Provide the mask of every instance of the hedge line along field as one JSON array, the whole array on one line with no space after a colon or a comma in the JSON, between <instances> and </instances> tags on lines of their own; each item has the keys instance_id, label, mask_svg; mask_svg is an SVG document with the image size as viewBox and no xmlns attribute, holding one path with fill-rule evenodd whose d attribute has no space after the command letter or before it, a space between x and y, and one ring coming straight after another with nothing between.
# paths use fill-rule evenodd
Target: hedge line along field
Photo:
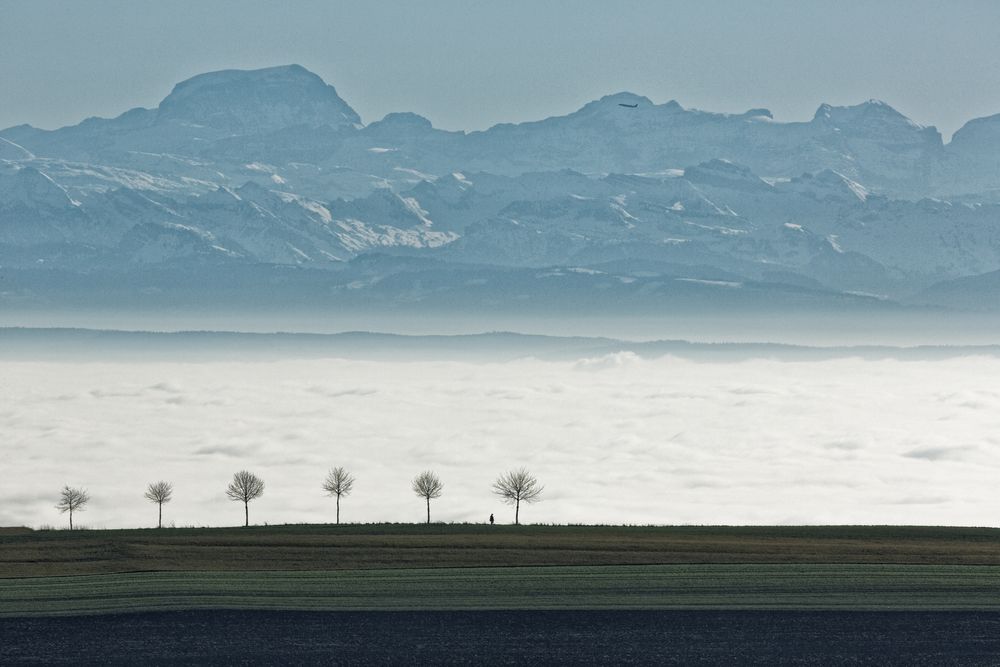
<instances>
[{"instance_id":1,"label":"hedge line along field","mask_svg":"<svg viewBox=\"0 0 1000 667\"><path fill-rule=\"evenodd\" d=\"M109 530L58 530L0 529L0 578L59 576L130 572L299 571L451 567L566 566L701 564L856 564L1000 565L1000 528L812 526L782 527L487 526L471 524L406 524L326 525L310 524L260 527Z\"/></svg>"},{"instance_id":2,"label":"hedge line along field","mask_svg":"<svg viewBox=\"0 0 1000 667\"><path fill-rule=\"evenodd\" d=\"M158 572L10 579L0 580L0 616L73 615L204 609L305 610L315 611L565 609L892 610L967 610L1000 611L1000 566L983 566L760 564L722 565L588 566L479 568L393 569L316 572Z\"/></svg>"}]
</instances>

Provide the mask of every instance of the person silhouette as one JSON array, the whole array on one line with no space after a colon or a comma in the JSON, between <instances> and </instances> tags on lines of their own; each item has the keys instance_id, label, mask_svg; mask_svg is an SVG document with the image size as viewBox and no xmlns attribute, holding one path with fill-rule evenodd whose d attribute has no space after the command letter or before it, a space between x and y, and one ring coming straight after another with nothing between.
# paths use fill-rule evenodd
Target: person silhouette
<instances>
[{"instance_id":1,"label":"person silhouette","mask_svg":"<svg viewBox=\"0 0 1000 667\"><path fill-rule=\"evenodd\" d=\"M494 516L491 512L489 519L490 524L493 525L495 520L494 517Z\"/></svg>"}]
</instances>

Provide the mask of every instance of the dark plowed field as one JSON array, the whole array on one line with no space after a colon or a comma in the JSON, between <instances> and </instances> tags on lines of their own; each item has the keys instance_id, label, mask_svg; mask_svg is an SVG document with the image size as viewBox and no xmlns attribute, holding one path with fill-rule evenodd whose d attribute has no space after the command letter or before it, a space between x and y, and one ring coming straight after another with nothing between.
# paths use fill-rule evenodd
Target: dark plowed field
<instances>
[{"instance_id":1,"label":"dark plowed field","mask_svg":"<svg viewBox=\"0 0 1000 667\"><path fill-rule=\"evenodd\" d=\"M286 612L202 610L195 611L78 617L0 619L0 663L7 664L454 664L718 664L803 665L860 664L885 665L996 665L1000 654L1000 613L980 612L563 611L387 612Z\"/></svg>"}]
</instances>

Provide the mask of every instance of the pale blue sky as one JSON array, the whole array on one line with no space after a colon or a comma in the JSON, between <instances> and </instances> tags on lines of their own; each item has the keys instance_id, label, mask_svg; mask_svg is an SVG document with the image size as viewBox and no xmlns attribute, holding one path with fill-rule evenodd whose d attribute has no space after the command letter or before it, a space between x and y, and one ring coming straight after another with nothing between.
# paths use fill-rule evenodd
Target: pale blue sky
<instances>
[{"instance_id":1,"label":"pale blue sky","mask_svg":"<svg viewBox=\"0 0 1000 667\"><path fill-rule=\"evenodd\" d=\"M1000 1L779 1L603 2L430 0L419 2L319 2L95 0L0 0L0 128L24 122L47 128L73 123L90 115L112 116L134 106L154 107L179 80L205 71L299 63L324 77L368 123L391 111L416 111L445 129L480 129L498 122L528 120L566 113L601 95L628 89L661 103L675 98L684 106L724 111L769 107L780 120L808 120L820 103L851 104L873 97L883 99L919 123L936 125L947 136L970 118L1000 112Z\"/></svg>"}]
</instances>

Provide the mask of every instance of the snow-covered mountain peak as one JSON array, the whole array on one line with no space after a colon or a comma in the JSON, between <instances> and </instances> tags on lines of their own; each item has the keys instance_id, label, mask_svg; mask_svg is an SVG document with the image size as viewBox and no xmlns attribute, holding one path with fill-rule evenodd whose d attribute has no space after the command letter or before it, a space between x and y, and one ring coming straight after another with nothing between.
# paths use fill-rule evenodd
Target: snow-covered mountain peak
<instances>
[{"instance_id":1,"label":"snow-covered mountain peak","mask_svg":"<svg viewBox=\"0 0 1000 667\"><path fill-rule=\"evenodd\" d=\"M238 206L239 202L243 201L242 197L233 190L228 187L220 185L214 190L199 196L190 198L190 201L196 201L201 205L224 207L234 207Z\"/></svg>"},{"instance_id":2,"label":"snow-covered mountain peak","mask_svg":"<svg viewBox=\"0 0 1000 667\"><path fill-rule=\"evenodd\" d=\"M237 197L242 200L247 200L256 202L280 200L280 197L271 190L254 181L248 181L233 192L232 196Z\"/></svg>"},{"instance_id":3,"label":"snow-covered mountain peak","mask_svg":"<svg viewBox=\"0 0 1000 667\"><path fill-rule=\"evenodd\" d=\"M870 193L864 186L840 173L830 169L825 169L814 175L814 183L818 183L827 185L833 188L846 189L852 195L861 201L866 201Z\"/></svg>"},{"instance_id":4,"label":"snow-covered mountain peak","mask_svg":"<svg viewBox=\"0 0 1000 667\"><path fill-rule=\"evenodd\" d=\"M14 205L35 209L40 207L45 208L58 209L78 206L76 202L68 195L64 188L56 183L47 175L32 167L23 167L10 176L0 176L0 208L7 207Z\"/></svg>"},{"instance_id":5,"label":"snow-covered mountain peak","mask_svg":"<svg viewBox=\"0 0 1000 667\"><path fill-rule=\"evenodd\" d=\"M1000 140L1000 114L970 120L954 133L950 146L956 148L987 151L995 153L995 146Z\"/></svg>"},{"instance_id":6,"label":"snow-covered mountain peak","mask_svg":"<svg viewBox=\"0 0 1000 667\"><path fill-rule=\"evenodd\" d=\"M172 91L158 106L157 122L171 121L242 134L266 132L302 125L313 127L359 127L361 118L336 92L333 86L328 85L317 75L298 65L290 65L256 70L226 70L202 74L177 84Z\"/></svg>"},{"instance_id":7,"label":"snow-covered mountain peak","mask_svg":"<svg viewBox=\"0 0 1000 667\"><path fill-rule=\"evenodd\" d=\"M794 190L813 199L825 201L835 200L849 202L865 202L870 194L867 188L855 181L834 170L824 169L814 174L808 173L793 179L789 183L780 185L780 187Z\"/></svg>"},{"instance_id":8,"label":"snow-covered mountain peak","mask_svg":"<svg viewBox=\"0 0 1000 667\"><path fill-rule=\"evenodd\" d=\"M35 158L33 154L25 148L14 142L6 139L0 138L0 159L8 159L13 160L30 159Z\"/></svg>"},{"instance_id":9,"label":"snow-covered mountain peak","mask_svg":"<svg viewBox=\"0 0 1000 667\"><path fill-rule=\"evenodd\" d=\"M609 110L618 112L624 109L634 108L636 109L653 107L655 106L649 98L629 92L625 91L604 96L599 99L586 104L575 113L582 115L587 115L601 112ZM663 106L675 105L679 108L681 107L675 101Z\"/></svg>"},{"instance_id":10,"label":"snow-covered mountain peak","mask_svg":"<svg viewBox=\"0 0 1000 667\"><path fill-rule=\"evenodd\" d=\"M380 188L371 193L368 197L349 201L339 200L330 203L329 208L335 218L375 220L384 224L389 223L399 227L408 227L432 224L427 213L415 198L399 194L387 188Z\"/></svg>"},{"instance_id":11,"label":"snow-covered mountain peak","mask_svg":"<svg viewBox=\"0 0 1000 667\"><path fill-rule=\"evenodd\" d=\"M773 113L768 108L754 108L748 110L739 116L746 118L765 118L769 120L773 120Z\"/></svg>"},{"instance_id":12,"label":"snow-covered mountain peak","mask_svg":"<svg viewBox=\"0 0 1000 667\"><path fill-rule=\"evenodd\" d=\"M684 178L688 181L695 184L730 188L740 190L767 190L772 188L749 168L724 159L713 159L684 170Z\"/></svg>"},{"instance_id":13,"label":"snow-covered mountain peak","mask_svg":"<svg viewBox=\"0 0 1000 667\"><path fill-rule=\"evenodd\" d=\"M828 122L835 125L852 124L862 122L879 121L905 124L913 128L924 129L919 125L883 101L875 99L870 99L859 104L850 106L834 106L826 103L821 104L814 115L814 122Z\"/></svg>"},{"instance_id":14,"label":"snow-covered mountain peak","mask_svg":"<svg viewBox=\"0 0 1000 667\"><path fill-rule=\"evenodd\" d=\"M430 120L418 114L410 112L394 112L388 114L378 121L369 124L364 130L365 134L374 137L397 137L423 133L434 129Z\"/></svg>"}]
</instances>

